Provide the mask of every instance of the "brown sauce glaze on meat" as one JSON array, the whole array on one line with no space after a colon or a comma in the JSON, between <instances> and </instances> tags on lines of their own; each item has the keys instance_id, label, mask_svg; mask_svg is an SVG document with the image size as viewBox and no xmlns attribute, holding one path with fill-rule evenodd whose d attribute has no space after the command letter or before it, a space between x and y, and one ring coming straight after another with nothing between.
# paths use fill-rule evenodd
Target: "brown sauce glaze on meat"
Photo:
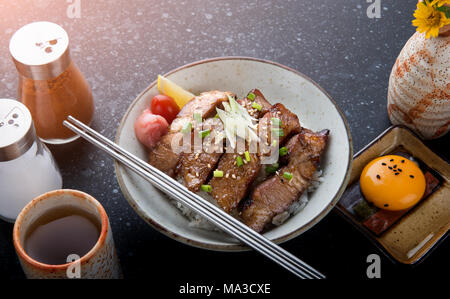
<instances>
[{"instance_id":1,"label":"brown sauce glaze on meat","mask_svg":"<svg viewBox=\"0 0 450 299\"><path fill-rule=\"evenodd\" d=\"M256 231L261 232L272 221L273 217L287 210L301 195L307 188L320 162L320 157L326 147L329 131L325 130L318 133L314 133L304 128L300 133L291 138L286 145L289 151L289 161L287 165L283 167L273 176L256 187L249 202L245 204L241 215L244 223ZM283 173L288 173L292 175L292 179L287 179Z\"/></svg>"},{"instance_id":2,"label":"brown sauce glaze on meat","mask_svg":"<svg viewBox=\"0 0 450 299\"><path fill-rule=\"evenodd\" d=\"M185 125L193 121L193 113L199 113L204 119L216 113L215 109L221 106L222 102L228 101L228 96L234 96L230 92L212 91L202 93L198 96L193 98L185 105L171 124L168 132L149 153L149 164L171 176L175 176L175 171L181 157L181 153L176 153L172 148L173 137L182 140L180 132Z\"/></svg>"},{"instance_id":3,"label":"brown sauce glaze on meat","mask_svg":"<svg viewBox=\"0 0 450 299\"><path fill-rule=\"evenodd\" d=\"M271 107L267 113L260 119L258 126L258 135L267 146L271 145L272 135L272 129L275 129L272 125L272 119L279 119L281 122L281 127L278 127L284 132L278 138L279 145L281 144L290 137L300 132L302 128L301 127L298 117L288 109L281 103L277 103ZM262 154L267 154L263 149Z\"/></svg>"},{"instance_id":4,"label":"brown sauce glaze on meat","mask_svg":"<svg viewBox=\"0 0 450 299\"><path fill-rule=\"evenodd\" d=\"M229 213L236 208L239 203L248 193L250 186L259 173L261 166L258 154L250 154L250 161L246 161L244 153L225 153L221 158L218 165L217 170L223 171L224 175L223 177L213 177L209 183L212 187L212 195L222 209ZM249 92L254 94L255 98L252 100L247 97L237 102L246 108L250 115L256 119L260 118L271 106L259 90L255 89ZM238 155L240 156L244 164L238 168L236 161ZM253 108L253 102L257 103L262 107L261 111ZM248 144L245 145L245 150L248 150Z\"/></svg>"},{"instance_id":5,"label":"brown sauce glaze on meat","mask_svg":"<svg viewBox=\"0 0 450 299\"><path fill-rule=\"evenodd\" d=\"M236 209L241 201L248 194L252 184L259 174L261 167L261 155L256 153L250 155L250 161L246 161L244 153L227 153L222 156L217 169L224 172L224 177L220 178L213 178L210 183L212 187L212 195L216 200L221 208L225 211L229 213ZM284 107L282 104L276 104L269 109L267 113L264 114L260 120L259 128L263 119L267 121L266 125L270 123L271 118L275 115L286 122L286 126L282 126L286 133L278 140L282 141L294 132L298 132L301 128L297 116ZM241 167L236 166L236 159L239 154L244 163ZM259 91L256 94L255 101L259 95L263 98ZM249 107L245 103L243 107ZM260 105L266 108L267 105ZM249 148L247 144L246 150ZM258 114L260 117L262 114Z\"/></svg>"},{"instance_id":6,"label":"brown sauce glaze on meat","mask_svg":"<svg viewBox=\"0 0 450 299\"><path fill-rule=\"evenodd\" d=\"M203 130L210 129L210 133L203 141L203 148L197 151L192 144L192 153L183 153L180 159L178 174L184 180L184 184L190 191L197 192L200 188L207 180L216 166L223 152L223 139L217 140L215 137L218 133L223 131L223 123L218 119L214 118L210 118L204 121L203 126Z\"/></svg>"}]
</instances>

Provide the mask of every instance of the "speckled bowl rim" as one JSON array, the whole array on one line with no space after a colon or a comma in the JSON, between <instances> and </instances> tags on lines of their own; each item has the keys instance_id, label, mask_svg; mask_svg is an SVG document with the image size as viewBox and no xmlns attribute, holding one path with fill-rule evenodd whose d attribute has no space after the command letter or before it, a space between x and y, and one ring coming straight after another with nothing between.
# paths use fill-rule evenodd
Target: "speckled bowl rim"
<instances>
[{"instance_id":1,"label":"speckled bowl rim","mask_svg":"<svg viewBox=\"0 0 450 299\"><path fill-rule=\"evenodd\" d=\"M64 270L76 262L54 265L50 264L42 263L34 259L27 254L22 243L20 240L19 232L27 213L32 209L40 202L50 198L66 194L77 198L86 200L93 204L97 210L101 219L101 229L99 237L94 246L84 255L80 258L79 263L83 265L89 262L94 255L98 253L98 252L106 242L106 238L109 231L109 220L106 211L99 201L92 196L84 192L71 189L58 189L43 194L35 198L25 206L18 216L13 229L13 243L17 253L24 261L33 267L48 271Z\"/></svg>"},{"instance_id":2,"label":"speckled bowl rim","mask_svg":"<svg viewBox=\"0 0 450 299\"><path fill-rule=\"evenodd\" d=\"M345 127L349 143L349 149L348 162L345 176L337 192L326 208L314 218L303 226L292 232L272 240L275 244L280 244L294 238L310 229L329 213L334 207L339 200L346 188L350 177L353 160L353 143L350 129L347 121L343 113L337 104L327 92L309 77L292 68L283 65L272 61L256 58L240 56L226 56L206 59L187 64L172 70L162 76L167 76L188 68L203 64L220 61L239 60L244 60L273 65L293 73L301 77L311 83L323 93L334 106L338 112ZM120 187L126 199L139 216L143 219L155 229L167 236L182 243L192 246L205 249L217 251L247 251L252 249L244 244L237 244L215 245L196 241L179 235L173 232L168 230L146 215L146 214L140 207L136 205L129 192L123 180L122 175L119 170L119 163L115 160L114 166L117 179ZM122 119L116 133L115 143L120 145L120 134L123 128L125 121L133 108L146 92L152 88L158 83L156 79L142 92L140 93L130 105Z\"/></svg>"}]
</instances>

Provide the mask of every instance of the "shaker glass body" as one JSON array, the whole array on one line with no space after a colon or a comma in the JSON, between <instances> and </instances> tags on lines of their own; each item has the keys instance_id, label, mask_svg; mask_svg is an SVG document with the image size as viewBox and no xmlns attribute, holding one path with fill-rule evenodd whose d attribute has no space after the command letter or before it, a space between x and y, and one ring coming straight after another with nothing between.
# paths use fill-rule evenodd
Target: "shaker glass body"
<instances>
[{"instance_id":1,"label":"shaker glass body","mask_svg":"<svg viewBox=\"0 0 450 299\"><path fill-rule=\"evenodd\" d=\"M34 80L24 76L19 73L19 86L18 95L23 104L25 104L30 111L32 115L37 134L44 142L52 144L60 144L70 142L77 138L73 132L63 126L63 122L69 114L89 125L92 120L94 112L94 105L91 90L83 75L72 60L65 71L58 76L54 78L46 80Z\"/></svg>"}]
</instances>

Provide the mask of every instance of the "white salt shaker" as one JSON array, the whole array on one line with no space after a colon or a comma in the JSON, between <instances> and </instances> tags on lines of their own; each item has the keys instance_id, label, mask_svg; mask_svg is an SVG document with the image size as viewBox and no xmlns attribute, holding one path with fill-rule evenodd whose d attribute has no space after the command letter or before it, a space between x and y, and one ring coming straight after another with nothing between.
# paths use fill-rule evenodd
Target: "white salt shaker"
<instances>
[{"instance_id":1,"label":"white salt shaker","mask_svg":"<svg viewBox=\"0 0 450 299\"><path fill-rule=\"evenodd\" d=\"M0 99L0 218L9 222L14 222L21 210L34 198L49 191L62 188L62 178L58 168L49 150L36 136L34 125L31 115L27 107L18 101L9 99Z\"/></svg>"}]
</instances>

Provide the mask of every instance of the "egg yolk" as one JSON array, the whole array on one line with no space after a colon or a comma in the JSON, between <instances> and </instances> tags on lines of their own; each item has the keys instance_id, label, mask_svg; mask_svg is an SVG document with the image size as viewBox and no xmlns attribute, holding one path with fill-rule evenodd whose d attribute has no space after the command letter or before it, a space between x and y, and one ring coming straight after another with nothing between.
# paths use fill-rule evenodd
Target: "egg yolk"
<instances>
[{"instance_id":1,"label":"egg yolk","mask_svg":"<svg viewBox=\"0 0 450 299\"><path fill-rule=\"evenodd\" d=\"M401 156L395 155L388 155L373 160L365 166L360 177L360 186L363 194L367 201L371 202L378 208L389 210L402 210L407 209L415 205L422 197L425 191L426 184L424 175L418 166L410 160Z\"/></svg>"}]
</instances>

